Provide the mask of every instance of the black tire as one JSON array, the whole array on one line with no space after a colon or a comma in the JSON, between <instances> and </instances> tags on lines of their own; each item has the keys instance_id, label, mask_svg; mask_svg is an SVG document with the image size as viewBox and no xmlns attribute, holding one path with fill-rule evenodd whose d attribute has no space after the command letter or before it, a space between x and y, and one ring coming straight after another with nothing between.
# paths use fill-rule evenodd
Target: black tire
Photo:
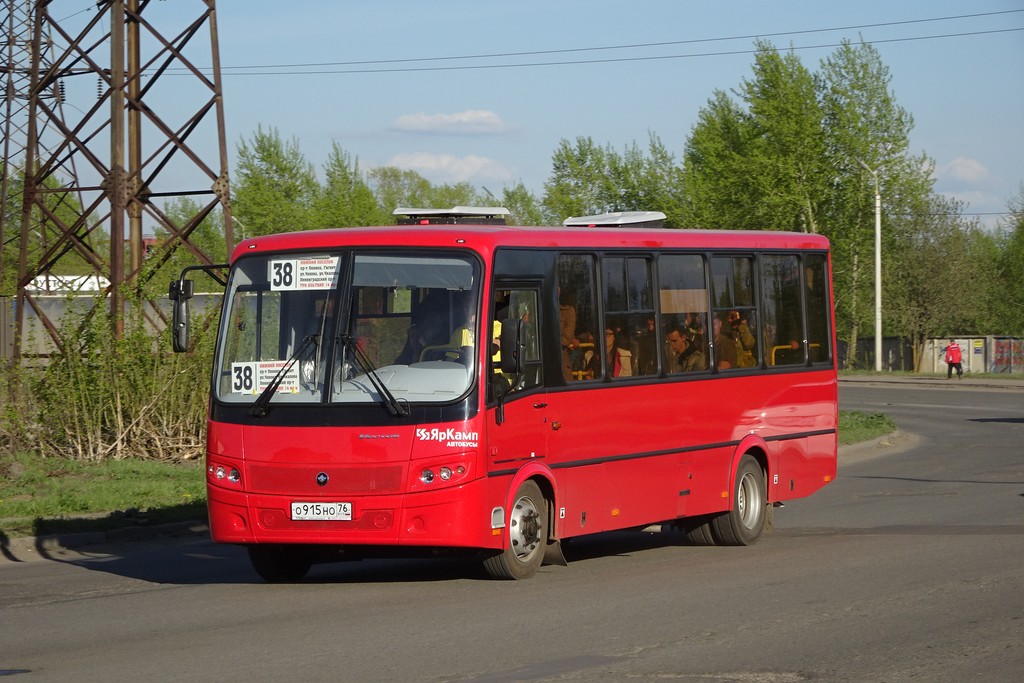
<instances>
[{"instance_id":1,"label":"black tire","mask_svg":"<svg viewBox=\"0 0 1024 683\"><path fill-rule=\"evenodd\" d=\"M267 582L273 583L298 581L305 577L312 565L312 554L308 548L300 545L248 545L247 549L252 566L258 575Z\"/></svg>"},{"instance_id":2,"label":"black tire","mask_svg":"<svg viewBox=\"0 0 1024 683\"><path fill-rule=\"evenodd\" d=\"M732 492L732 507L728 512L715 517L712 522L711 529L716 540L720 545L741 546L751 545L759 539L764 529L766 516L766 489L765 474L756 460L751 455L747 454L741 458L737 469Z\"/></svg>"},{"instance_id":3,"label":"black tire","mask_svg":"<svg viewBox=\"0 0 1024 683\"><path fill-rule=\"evenodd\" d=\"M683 532L687 541L690 545L707 546L711 546L716 545L716 540L712 532L712 524L713 516L709 515L703 515L701 516L684 518L679 521L679 525Z\"/></svg>"},{"instance_id":4,"label":"black tire","mask_svg":"<svg viewBox=\"0 0 1024 683\"><path fill-rule=\"evenodd\" d=\"M547 543L547 527L548 523L547 502L537 484L530 480L523 483L516 492L507 520L507 545L501 553L485 558L484 567L490 577L495 579L516 580L526 579L534 575L541 565Z\"/></svg>"}]
</instances>

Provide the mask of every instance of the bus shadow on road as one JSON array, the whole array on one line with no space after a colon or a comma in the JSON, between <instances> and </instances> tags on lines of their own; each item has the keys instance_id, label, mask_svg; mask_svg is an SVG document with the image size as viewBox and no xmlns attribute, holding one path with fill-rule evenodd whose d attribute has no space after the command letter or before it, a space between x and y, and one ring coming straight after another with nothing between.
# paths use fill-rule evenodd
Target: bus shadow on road
<instances>
[{"instance_id":1,"label":"bus shadow on road","mask_svg":"<svg viewBox=\"0 0 1024 683\"><path fill-rule=\"evenodd\" d=\"M40 553L40 559L70 564L92 571L103 572L151 583L179 585L226 584L264 584L252 568L244 547L215 544L206 539L186 539L169 542L140 543ZM490 581L483 568L480 554L456 554L431 557L387 558L355 558L315 564L308 575L296 584L336 584L471 581ZM604 558L627 557L653 550L686 545L684 534L671 529L659 532L644 532L632 530L605 532L575 538L563 545L563 552L571 570L573 566ZM556 567L544 567L543 571L560 570Z\"/></svg>"}]
</instances>

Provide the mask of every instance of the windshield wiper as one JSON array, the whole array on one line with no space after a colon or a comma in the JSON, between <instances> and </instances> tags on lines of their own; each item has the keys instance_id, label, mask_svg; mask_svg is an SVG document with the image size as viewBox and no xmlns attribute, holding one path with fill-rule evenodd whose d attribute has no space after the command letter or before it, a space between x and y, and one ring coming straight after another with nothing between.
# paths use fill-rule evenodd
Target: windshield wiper
<instances>
[{"instance_id":1,"label":"windshield wiper","mask_svg":"<svg viewBox=\"0 0 1024 683\"><path fill-rule=\"evenodd\" d=\"M409 415L409 409L407 405L402 404L398 400L379 377L371 361L360 348L356 340L350 335L344 335L342 339L344 347L352 350L352 355L359 367L369 379L393 415L397 417Z\"/></svg>"},{"instance_id":2,"label":"windshield wiper","mask_svg":"<svg viewBox=\"0 0 1024 683\"><path fill-rule=\"evenodd\" d=\"M279 370L250 407L249 414L255 417L265 417L269 412L271 398L275 393L290 369L303 353L319 342L320 336L316 334L312 334L305 337L300 345L287 361Z\"/></svg>"}]
</instances>

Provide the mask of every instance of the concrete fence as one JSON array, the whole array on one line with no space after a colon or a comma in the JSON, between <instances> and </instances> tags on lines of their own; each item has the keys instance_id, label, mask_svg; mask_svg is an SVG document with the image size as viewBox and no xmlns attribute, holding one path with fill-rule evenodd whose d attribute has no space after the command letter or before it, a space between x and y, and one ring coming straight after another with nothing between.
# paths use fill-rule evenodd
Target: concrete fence
<instances>
[{"instance_id":1,"label":"concrete fence","mask_svg":"<svg viewBox=\"0 0 1024 683\"><path fill-rule=\"evenodd\" d=\"M961 349L963 369L965 373L1024 374L1024 338L1014 337L982 336L954 336ZM949 342L949 338L936 339L932 338L925 341L921 372L945 372L947 368L944 358Z\"/></svg>"}]
</instances>

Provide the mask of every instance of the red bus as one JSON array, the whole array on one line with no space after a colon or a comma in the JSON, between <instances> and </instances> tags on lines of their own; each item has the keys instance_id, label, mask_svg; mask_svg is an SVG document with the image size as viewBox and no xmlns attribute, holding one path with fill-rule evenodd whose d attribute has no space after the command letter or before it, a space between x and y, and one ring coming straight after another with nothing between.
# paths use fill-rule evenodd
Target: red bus
<instances>
[{"instance_id":1,"label":"red bus","mask_svg":"<svg viewBox=\"0 0 1024 683\"><path fill-rule=\"evenodd\" d=\"M246 239L232 253L216 344L209 408L207 475L210 528L214 541L246 546L256 572L267 581L299 580L314 562L417 552L472 552L495 578L521 579L534 575L542 563L562 562L561 541L586 534L671 523L696 544L747 545L758 541L775 504L810 494L835 478L838 410L829 243L822 236L787 232L696 231L650 228L650 213L618 214L570 220L562 227L502 226L502 208L482 212L456 209L440 212L405 210L407 225L298 232ZM184 274L172 286L176 351L188 348L188 302L194 287Z\"/></svg>"}]
</instances>

